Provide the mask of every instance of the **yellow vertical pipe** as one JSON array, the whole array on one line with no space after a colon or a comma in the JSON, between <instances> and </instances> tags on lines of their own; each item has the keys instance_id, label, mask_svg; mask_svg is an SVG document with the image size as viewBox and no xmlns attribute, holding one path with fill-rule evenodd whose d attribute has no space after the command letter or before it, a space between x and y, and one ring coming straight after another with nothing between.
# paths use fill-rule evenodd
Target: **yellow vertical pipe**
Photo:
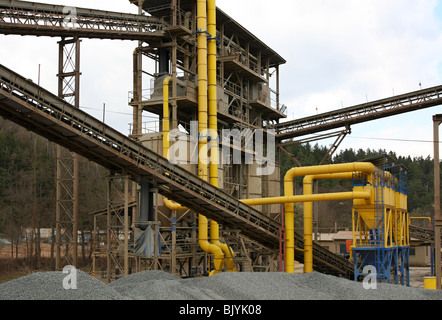
<instances>
[{"instance_id":1,"label":"yellow vertical pipe","mask_svg":"<svg viewBox=\"0 0 442 320\"><path fill-rule=\"evenodd\" d=\"M163 126L163 130L162 134L163 140L163 157L169 159L168 153L170 148L169 134L170 132L170 120L169 97L169 84L172 77L168 76L163 79L163 118L162 122ZM188 209L173 201L165 198L163 200L165 204L169 209L174 210L184 210Z\"/></svg>"},{"instance_id":2,"label":"yellow vertical pipe","mask_svg":"<svg viewBox=\"0 0 442 320\"><path fill-rule=\"evenodd\" d=\"M169 137L170 129L170 123L169 100L169 83L172 77L168 76L163 80L163 118L162 122L163 126L163 134L162 132L163 140L163 157L168 158L168 153L170 145Z\"/></svg>"},{"instance_id":3,"label":"yellow vertical pipe","mask_svg":"<svg viewBox=\"0 0 442 320\"><path fill-rule=\"evenodd\" d=\"M304 273L313 272L313 207L312 202L304 202ZM303 195L313 195L313 181L320 179L351 179L354 173L350 172L345 172L343 173L324 174L314 175L308 175L304 177L303 184Z\"/></svg>"},{"instance_id":4,"label":"yellow vertical pipe","mask_svg":"<svg viewBox=\"0 0 442 320\"><path fill-rule=\"evenodd\" d=\"M208 136L210 136L210 142L209 180L212 185L218 187L218 167L217 160L218 155L217 153L218 149L217 138L217 117L216 84L216 41L213 39L216 35L216 6L214 0L207 0L207 21L208 31L210 38L208 41L208 123L209 129ZM210 222L210 241L212 244L219 245L219 225L215 220L211 219Z\"/></svg>"},{"instance_id":5,"label":"yellow vertical pipe","mask_svg":"<svg viewBox=\"0 0 442 320\"><path fill-rule=\"evenodd\" d=\"M284 219L285 223L285 260L285 266L284 270L288 273L294 273L294 264L295 258L294 254L295 250L294 235L294 203L287 203L284 205L285 217ZM293 195L294 193L293 185L294 181L293 181L296 174L293 170L289 170L286 174L284 178L284 195Z\"/></svg>"},{"instance_id":6,"label":"yellow vertical pipe","mask_svg":"<svg viewBox=\"0 0 442 320\"><path fill-rule=\"evenodd\" d=\"M200 151L206 147L207 141L207 133L208 125L207 121L208 117L208 102L207 92L208 88L207 69L207 17L206 0L197 0L197 22L198 34L197 38L198 54L198 60L197 64L198 70L198 126L199 136L198 143L199 149L198 160L198 175L204 180L208 181L207 162L207 154Z\"/></svg>"},{"instance_id":7,"label":"yellow vertical pipe","mask_svg":"<svg viewBox=\"0 0 442 320\"><path fill-rule=\"evenodd\" d=\"M201 178L207 181L208 179L207 164L207 153L200 152L207 144L207 130L208 126L207 122L208 116L208 110L207 89L208 91L207 66L207 5L206 0L197 0L197 21L198 35L197 39L198 51L198 118L199 140L198 173ZM199 244L202 250L208 253L212 253L214 256L214 261L215 269L213 273L221 272L224 262L224 255L221 249L216 245L209 243L208 238L208 219L203 215L199 214L198 218L199 224Z\"/></svg>"},{"instance_id":8,"label":"yellow vertical pipe","mask_svg":"<svg viewBox=\"0 0 442 320\"><path fill-rule=\"evenodd\" d=\"M216 0L207 0L207 18L208 32L210 36L208 43L208 116L210 143L209 182L213 185L217 187L219 186L218 179L218 169L219 157L218 150L219 146L218 141L217 112L217 81L216 77L217 73L217 61L216 24ZM224 254L227 271L235 271L232 255L232 251L226 244L219 242L219 225L215 220L211 219L210 222L210 242L220 247Z\"/></svg>"},{"instance_id":9,"label":"yellow vertical pipe","mask_svg":"<svg viewBox=\"0 0 442 320\"><path fill-rule=\"evenodd\" d=\"M287 171L284 178L284 190L285 196L294 195L293 183L294 177L316 174L326 174L344 172L357 172L357 171L369 173L373 172L375 168L373 164L366 162L354 162L356 163L340 164L305 167L296 167ZM286 246L285 269L287 273L294 273L295 250L294 239L294 203L285 203L285 218L286 240Z\"/></svg>"}]
</instances>

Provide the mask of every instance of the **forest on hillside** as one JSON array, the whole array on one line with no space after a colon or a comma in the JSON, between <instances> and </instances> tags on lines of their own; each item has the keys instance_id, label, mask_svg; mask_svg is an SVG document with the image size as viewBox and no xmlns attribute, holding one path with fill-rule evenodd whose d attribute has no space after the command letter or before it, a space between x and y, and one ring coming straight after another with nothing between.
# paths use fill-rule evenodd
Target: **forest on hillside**
<instances>
[{"instance_id":1,"label":"forest on hillside","mask_svg":"<svg viewBox=\"0 0 442 320\"><path fill-rule=\"evenodd\" d=\"M25 228L33 230L40 228L55 228L56 145L39 136L20 127L11 122L0 119L0 235L17 241ZM377 155L386 153L408 168L408 207L411 216L434 216L433 200L434 192L433 160L429 157L425 158L420 157L416 158L405 157L383 150L344 150L334 155L329 163L344 163L358 161ZM106 179L109 171L99 165L80 157L79 175L80 187L79 230L88 231L93 229L93 216L89 213L106 208ZM318 203L319 214L317 228L323 232L329 232L334 229L351 228L351 201ZM300 144L288 146L287 150L291 153L305 166L319 164L327 152L327 148L318 145ZM335 192L351 190L351 181L320 181L319 192ZM296 165L291 158L284 153L281 153L281 177L290 168ZM298 206L297 216L298 226L302 226L302 209ZM38 240L38 234L31 234L31 240Z\"/></svg>"}]
</instances>

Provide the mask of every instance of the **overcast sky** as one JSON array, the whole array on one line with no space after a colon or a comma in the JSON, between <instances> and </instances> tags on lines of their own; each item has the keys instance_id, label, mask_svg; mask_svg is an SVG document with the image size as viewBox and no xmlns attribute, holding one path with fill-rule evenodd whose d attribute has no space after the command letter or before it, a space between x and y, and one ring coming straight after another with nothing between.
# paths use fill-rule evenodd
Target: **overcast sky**
<instances>
[{"instance_id":1,"label":"overcast sky","mask_svg":"<svg viewBox=\"0 0 442 320\"><path fill-rule=\"evenodd\" d=\"M299 118L413 91L442 84L442 1L427 0L276 0L272 2L260 0L217 0L217 6L245 27L282 56L287 62L281 69L281 92L280 101L288 107L288 120ZM80 102L82 109L102 120L102 107L106 104L105 122L125 134L129 132L129 124L132 120L131 109L128 105L128 93L132 88L132 53L137 43L131 41L82 39L81 48L81 77ZM438 106L418 111L352 126L352 134L346 137L337 152L346 148L381 149L391 150L402 156L433 156L433 115L442 113L442 107ZM57 38L8 36L0 35L0 63L36 82L40 64L42 86L53 92L57 92L57 69L58 51ZM40 0L40 2L134 13L138 10L126 0ZM320 144L329 145L333 140L321 140Z\"/></svg>"}]
</instances>

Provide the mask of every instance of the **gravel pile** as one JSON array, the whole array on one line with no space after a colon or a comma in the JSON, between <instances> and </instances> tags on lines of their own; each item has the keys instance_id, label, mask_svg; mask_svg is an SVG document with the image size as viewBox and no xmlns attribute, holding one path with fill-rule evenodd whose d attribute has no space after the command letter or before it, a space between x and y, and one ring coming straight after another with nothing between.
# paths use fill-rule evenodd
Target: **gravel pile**
<instances>
[{"instance_id":1,"label":"gravel pile","mask_svg":"<svg viewBox=\"0 0 442 320\"><path fill-rule=\"evenodd\" d=\"M99 280L94 278L81 270L77 270L76 281L77 289L65 289L63 282L67 275L61 271L47 272L41 272L33 273L23 277L9 281L0 285L0 300L116 300L127 299Z\"/></svg>"},{"instance_id":2,"label":"gravel pile","mask_svg":"<svg viewBox=\"0 0 442 320\"><path fill-rule=\"evenodd\" d=\"M77 270L77 289L65 289L62 284L66 274L59 272L49 272L35 273L0 285L0 299L21 299L76 300L80 299L89 300L186 300L334 300L442 300L442 292L438 290L431 290L378 283L376 289L365 290L361 283L315 272L306 274L266 273L221 273L210 277L183 279L161 271L145 271L124 277L107 285L83 272Z\"/></svg>"}]
</instances>

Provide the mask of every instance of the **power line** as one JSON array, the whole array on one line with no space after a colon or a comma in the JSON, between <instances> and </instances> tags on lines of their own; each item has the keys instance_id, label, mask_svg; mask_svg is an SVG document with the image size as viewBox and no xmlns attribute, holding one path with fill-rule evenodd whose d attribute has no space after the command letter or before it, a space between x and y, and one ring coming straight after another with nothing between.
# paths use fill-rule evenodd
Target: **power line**
<instances>
[{"instance_id":1,"label":"power line","mask_svg":"<svg viewBox=\"0 0 442 320\"><path fill-rule=\"evenodd\" d=\"M362 139L374 140L393 141L408 142L427 143L434 143L434 141L432 140L422 140L408 139L390 138L371 137L360 137L348 135L349 138ZM441 143L441 141L438 142Z\"/></svg>"},{"instance_id":2,"label":"power line","mask_svg":"<svg viewBox=\"0 0 442 320\"><path fill-rule=\"evenodd\" d=\"M112 113L126 115L132 116L133 115L132 113L117 111L110 110L106 110L106 113ZM85 109L99 111L104 111L101 109L94 108L88 107L80 106L80 109ZM158 119L158 117L152 116L148 116L144 115L141 117L146 118Z\"/></svg>"}]
</instances>

